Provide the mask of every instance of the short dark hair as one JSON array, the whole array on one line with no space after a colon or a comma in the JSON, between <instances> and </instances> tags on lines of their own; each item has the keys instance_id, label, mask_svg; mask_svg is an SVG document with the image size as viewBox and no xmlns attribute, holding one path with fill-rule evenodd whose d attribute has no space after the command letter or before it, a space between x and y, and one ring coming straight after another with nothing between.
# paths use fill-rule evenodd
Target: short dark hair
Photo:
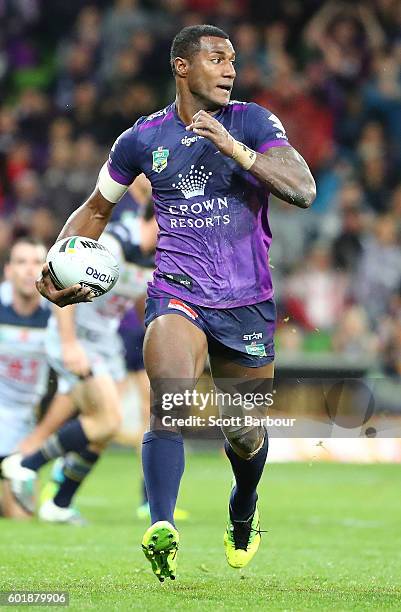
<instances>
[{"instance_id":1,"label":"short dark hair","mask_svg":"<svg viewBox=\"0 0 401 612\"><path fill-rule=\"evenodd\" d=\"M172 43L170 53L170 61L173 74L176 75L174 63L174 60L178 57L189 59L200 50L200 38L207 36L211 36L220 38L229 39L228 34L216 26L210 25L196 25L183 28L175 37Z\"/></svg>"},{"instance_id":2,"label":"short dark hair","mask_svg":"<svg viewBox=\"0 0 401 612\"><path fill-rule=\"evenodd\" d=\"M12 251L18 244L27 244L38 247L43 247L47 251L46 245L40 240L28 235L24 236L24 235L16 238L13 242L7 255L6 262L10 264Z\"/></svg>"}]
</instances>

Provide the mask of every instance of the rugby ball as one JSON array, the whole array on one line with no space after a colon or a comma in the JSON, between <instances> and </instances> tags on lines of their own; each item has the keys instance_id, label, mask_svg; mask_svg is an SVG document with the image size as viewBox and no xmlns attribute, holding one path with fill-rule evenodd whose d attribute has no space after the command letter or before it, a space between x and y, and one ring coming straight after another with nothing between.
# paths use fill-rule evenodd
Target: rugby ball
<instances>
[{"instance_id":1,"label":"rugby ball","mask_svg":"<svg viewBox=\"0 0 401 612\"><path fill-rule=\"evenodd\" d=\"M74 236L62 239L55 243L48 252L46 260L48 264L50 276L57 289L62 289L70 287L76 284L80 284L91 288L96 297L103 295L113 288L119 277L119 268L118 263L113 254L102 244L98 241L90 238L79 236Z\"/></svg>"}]
</instances>

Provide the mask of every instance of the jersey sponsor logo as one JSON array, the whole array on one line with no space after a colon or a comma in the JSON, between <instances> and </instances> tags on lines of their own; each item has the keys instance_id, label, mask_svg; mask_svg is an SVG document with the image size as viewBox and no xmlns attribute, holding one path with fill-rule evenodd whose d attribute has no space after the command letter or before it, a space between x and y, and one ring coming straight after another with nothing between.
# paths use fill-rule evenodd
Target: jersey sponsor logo
<instances>
[{"instance_id":1,"label":"jersey sponsor logo","mask_svg":"<svg viewBox=\"0 0 401 612\"><path fill-rule=\"evenodd\" d=\"M250 334L244 334L243 336L243 340L246 341L251 341L255 340L262 339L263 335L263 332L254 332Z\"/></svg>"},{"instance_id":2,"label":"jersey sponsor logo","mask_svg":"<svg viewBox=\"0 0 401 612\"><path fill-rule=\"evenodd\" d=\"M171 228L194 228L198 229L207 228L223 225L230 223L229 205L227 197L217 197L204 201L185 204L173 205L169 206L169 213L174 216L169 219ZM207 213L207 218L203 215Z\"/></svg>"},{"instance_id":3,"label":"jersey sponsor logo","mask_svg":"<svg viewBox=\"0 0 401 612\"><path fill-rule=\"evenodd\" d=\"M164 149L161 145L158 149L152 152L152 157L153 161L152 166L152 170L158 173L162 172L167 166L169 153L169 149Z\"/></svg>"},{"instance_id":4,"label":"jersey sponsor logo","mask_svg":"<svg viewBox=\"0 0 401 612\"><path fill-rule=\"evenodd\" d=\"M170 299L168 304L168 308L178 310L182 312L194 320L198 318L198 314L191 308L186 304L180 300L176 299Z\"/></svg>"},{"instance_id":5,"label":"jersey sponsor logo","mask_svg":"<svg viewBox=\"0 0 401 612\"><path fill-rule=\"evenodd\" d=\"M204 137L197 135L191 137L190 136L186 136L181 139L181 144L182 144L188 147L192 145L191 144L195 143L198 139L203 139Z\"/></svg>"},{"instance_id":6,"label":"jersey sponsor logo","mask_svg":"<svg viewBox=\"0 0 401 612\"><path fill-rule=\"evenodd\" d=\"M254 356L260 357L260 358L268 356L266 354L266 349L264 345L265 344L253 342L249 345L246 345L245 347L247 354Z\"/></svg>"},{"instance_id":7,"label":"jersey sponsor logo","mask_svg":"<svg viewBox=\"0 0 401 612\"><path fill-rule=\"evenodd\" d=\"M205 188L213 173L205 171L205 167L202 165L198 171L193 164L191 166L191 170L184 176L182 173L178 174L179 179L178 183L173 183L172 187L180 190L186 199L189 199L196 196L204 196Z\"/></svg>"}]
</instances>

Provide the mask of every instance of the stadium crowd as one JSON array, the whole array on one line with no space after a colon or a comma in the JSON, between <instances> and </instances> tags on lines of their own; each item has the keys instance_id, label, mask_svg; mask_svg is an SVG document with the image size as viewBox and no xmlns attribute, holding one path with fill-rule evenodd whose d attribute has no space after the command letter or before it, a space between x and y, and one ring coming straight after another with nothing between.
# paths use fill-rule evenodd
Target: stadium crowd
<instances>
[{"instance_id":1,"label":"stadium crowd","mask_svg":"<svg viewBox=\"0 0 401 612\"><path fill-rule=\"evenodd\" d=\"M358 359L368 355L392 375L401 376L401 126L401 3L397 0L375 0L348 3L313 0L285 0L270 3L260 0L122 0L106 1L17 0L0 2L0 19L3 24L0 36L0 266L14 237L29 234L51 245L68 215L90 193L112 141L141 116L162 108L172 99L174 86L169 65L169 47L172 37L182 26L210 22L228 31L237 51L235 98L255 101L271 109L282 120L292 145L300 151L310 165L317 182L317 199L308 214L272 198L270 210L274 239L270 257L279 309L278 346L284 351L331 351Z\"/></svg>"}]
</instances>

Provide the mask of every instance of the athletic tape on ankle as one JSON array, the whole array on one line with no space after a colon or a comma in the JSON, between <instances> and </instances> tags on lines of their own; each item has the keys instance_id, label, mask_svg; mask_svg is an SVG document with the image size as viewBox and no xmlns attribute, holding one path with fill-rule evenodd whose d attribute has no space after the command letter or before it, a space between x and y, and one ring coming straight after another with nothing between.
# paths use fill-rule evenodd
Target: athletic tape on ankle
<instances>
[{"instance_id":1,"label":"athletic tape on ankle","mask_svg":"<svg viewBox=\"0 0 401 612\"><path fill-rule=\"evenodd\" d=\"M256 160L256 152L251 149L244 144L234 139L234 146L232 156L233 159L246 170L250 169Z\"/></svg>"}]
</instances>

